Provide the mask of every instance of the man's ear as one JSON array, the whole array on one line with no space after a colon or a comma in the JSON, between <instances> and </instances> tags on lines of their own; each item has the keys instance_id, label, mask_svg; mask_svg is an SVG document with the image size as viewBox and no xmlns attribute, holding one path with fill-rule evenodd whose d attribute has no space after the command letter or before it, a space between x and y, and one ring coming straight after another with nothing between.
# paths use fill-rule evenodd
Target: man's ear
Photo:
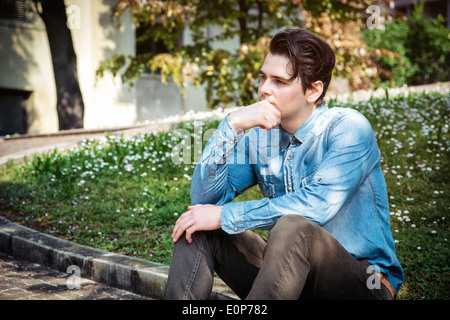
<instances>
[{"instance_id":1,"label":"man's ear","mask_svg":"<svg viewBox=\"0 0 450 320\"><path fill-rule=\"evenodd\" d=\"M321 95L323 91L323 82L319 80L317 81L316 81L311 84L311 88L307 89L306 94L306 98L308 103L314 103L318 100Z\"/></svg>"}]
</instances>

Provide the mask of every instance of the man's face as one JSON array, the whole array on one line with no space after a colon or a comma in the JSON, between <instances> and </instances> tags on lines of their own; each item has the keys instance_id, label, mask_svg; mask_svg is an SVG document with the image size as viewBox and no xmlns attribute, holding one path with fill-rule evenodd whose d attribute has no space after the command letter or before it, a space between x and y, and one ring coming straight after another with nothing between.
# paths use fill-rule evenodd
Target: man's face
<instances>
[{"instance_id":1,"label":"man's face","mask_svg":"<svg viewBox=\"0 0 450 320\"><path fill-rule=\"evenodd\" d=\"M309 103L303 90L299 77L289 83L288 79L292 76L287 72L293 72L289 65L289 60L286 56L269 54L266 57L260 71L261 75L261 79L258 90L259 100L266 100L275 106L281 113L281 118L282 124L287 121L292 122L297 122L302 123L306 109L314 108L314 104ZM307 89L306 94L309 94Z\"/></svg>"}]
</instances>

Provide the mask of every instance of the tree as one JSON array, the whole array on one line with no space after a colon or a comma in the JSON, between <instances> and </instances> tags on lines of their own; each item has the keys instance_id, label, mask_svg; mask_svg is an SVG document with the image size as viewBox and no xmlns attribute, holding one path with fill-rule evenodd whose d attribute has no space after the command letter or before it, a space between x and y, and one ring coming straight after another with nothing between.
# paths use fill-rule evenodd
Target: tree
<instances>
[{"instance_id":1,"label":"tree","mask_svg":"<svg viewBox=\"0 0 450 320\"><path fill-rule=\"evenodd\" d=\"M115 75L120 75L125 83L138 78L143 71L148 70L154 72L159 71L163 82L170 76L183 93L188 83L205 85L208 105L214 107L224 104L246 105L256 100L256 96L260 67L267 52L270 39L268 35L279 29L289 27L305 27L325 38L335 50L337 57L336 75L348 76L356 79L351 83L357 88L367 86L368 78L376 76L369 73L375 67L365 52L365 45L361 35L361 29L364 24L363 19L367 17L365 11L372 1L368 0L325 0L321 1L305 0L196 0L189 1L179 0L149 0L145 1L129 0L119 0L112 13L119 19L124 10L129 10L136 25L147 25L146 33L137 40L142 41L151 37L164 42L169 52L163 54L130 56L118 55L102 64L96 74L101 77L105 71L110 71ZM213 49L212 42L226 40L234 37L239 37L240 48L234 51L226 49ZM188 26L191 32L193 45L176 46L179 35L175 30L182 30ZM222 32L212 35L205 31L208 25L219 25Z\"/></svg>"},{"instance_id":2,"label":"tree","mask_svg":"<svg viewBox=\"0 0 450 320\"><path fill-rule=\"evenodd\" d=\"M33 0L36 8L45 25L47 33L52 58L57 96L57 110L59 126L59 130L64 130L78 128L83 128L84 108L84 104L78 80L77 69L77 60L72 41L71 31L67 25L67 21L66 8L63 0Z\"/></svg>"}]
</instances>

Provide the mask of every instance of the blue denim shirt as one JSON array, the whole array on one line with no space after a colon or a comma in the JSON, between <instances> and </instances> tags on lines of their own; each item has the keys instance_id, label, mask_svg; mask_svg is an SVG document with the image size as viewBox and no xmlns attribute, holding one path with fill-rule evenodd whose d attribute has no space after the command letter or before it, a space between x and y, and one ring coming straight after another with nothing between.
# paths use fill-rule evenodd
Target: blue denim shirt
<instances>
[{"instance_id":1,"label":"blue denim shirt","mask_svg":"<svg viewBox=\"0 0 450 320\"><path fill-rule=\"evenodd\" d=\"M330 108L321 104L312 115L293 135L283 130L281 125L268 131L256 127L246 133L233 130L225 117L207 144L192 176L191 197L193 204L208 204L223 205L221 216L221 228L229 234L239 233L252 228L271 229L279 217L286 214L299 214L313 221L328 231L357 259L366 258L384 274L398 292L403 281L403 271L397 258L391 230L386 184L380 165L380 154L371 125L365 117L356 111L348 108ZM264 197L260 200L232 202L236 197L255 184L259 185Z\"/></svg>"}]
</instances>

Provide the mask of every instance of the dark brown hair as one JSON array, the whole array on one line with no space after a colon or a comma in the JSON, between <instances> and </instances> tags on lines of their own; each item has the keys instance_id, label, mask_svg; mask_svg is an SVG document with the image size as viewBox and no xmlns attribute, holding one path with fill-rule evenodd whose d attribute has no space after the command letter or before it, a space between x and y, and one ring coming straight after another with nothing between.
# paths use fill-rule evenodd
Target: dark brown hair
<instances>
[{"instance_id":1,"label":"dark brown hair","mask_svg":"<svg viewBox=\"0 0 450 320\"><path fill-rule=\"evenodd\" d=\"M335 54L329 45L319 37L306 29L299 28L297 29L287 29L279 32L271 39L269 50L272 54L276 54L285 56L289 58L293 73L289 80L292 81L299 77L301 81L304 92L308 89L312 88L312 83L319 80L323 82L323 91L321 96L315 102L317 105L322 103L330 82L335 63Z\"/></svg>"}]
</instances>

